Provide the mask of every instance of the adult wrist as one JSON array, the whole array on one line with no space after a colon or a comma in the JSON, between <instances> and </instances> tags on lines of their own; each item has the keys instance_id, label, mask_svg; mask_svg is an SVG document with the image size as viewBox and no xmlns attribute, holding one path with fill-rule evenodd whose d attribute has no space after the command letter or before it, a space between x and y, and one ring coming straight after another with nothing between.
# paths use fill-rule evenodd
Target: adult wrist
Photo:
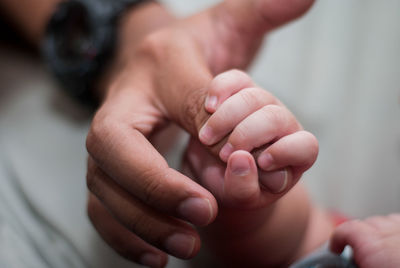
<instances>
[{"instance_id":1,"label":"adult wrist","mask_svg":"<svg viewBox=\"0 0 400 268\"><path fill-rule=\"evenodd\" d=\"M106 96L107 92L118 75L127 68L128 64L136 61L137 49L146 37L153 32L175 21L175 17L170 14L163 6L154 1L149 1L126 11L120 19L117 35L118 39L115 48L115 52L112 59L102 75L97 81L92 93L101 102Z\"/></svg>"},{"instance_id":2,"label":"adult wrist","mask_svg":"<svg viewBox=\"0 0 400 268\"><path fill-rule=\"evenodd\" d=\"M61 85L70 96L84 103L91 104L96 104L100 98L97 90L99 83L114 63L125 46L132 46L132 38L123 37L138 35L137 40L152 24L154 10L160 11L161 7L150 0L120 0L108 2L94 2L87 0L71 0L60 3L49 21L42 47L43 54L50 68ZM140 21L135 19L136 26L132 27L129 21L133 17L141 17ZM147 13L148 17L140 16L143 12ZM126 27L129 33L125 33Z\"/></svg>"}]
</instances>

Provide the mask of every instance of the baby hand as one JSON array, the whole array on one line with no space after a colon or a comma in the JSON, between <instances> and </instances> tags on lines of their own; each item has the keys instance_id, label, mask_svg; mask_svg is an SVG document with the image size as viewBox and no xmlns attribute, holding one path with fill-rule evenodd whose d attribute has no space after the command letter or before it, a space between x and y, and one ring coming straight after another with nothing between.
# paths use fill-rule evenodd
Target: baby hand
<instances>
[{"instance_id":1,"label":"baby hand","mask_svg":"<svg viewBox=\"0 0 400 268\"><path fill-rule=\"evenodd\" d=\"M369 218L363 221L355 220L344 223L336 229L332 237L330 245L333 252L340 253L346 245L350 245L353 249L355 262L361 268L374 268L379 267L392 268L396 268L400 267L400 214L393 214L386 216L377 216Z\"/></svg>"},{"instance_id":2,"label":"baby hand","mask_svg":"<svg viewBox=\"0 0 400 268\"><path fill-rule=\"evenodd\" d=\"M199 132L199 139L204 145L212 146L212 150L218 150L221 161L227 162L233 152L240 150L252 152L262 173L267 171L268 175L260 176L261 185L274 193L282 193L290 186L294 185L304 172L312 166L316 159L318 152L318 142L312 134L303 130L301 126L293 115L278 99L268 92L254 85L250 77L243 72L236 70L231 70L216 76L211 83L205 105L205 109L212 114Z\"/></svg>"}]
</instances>

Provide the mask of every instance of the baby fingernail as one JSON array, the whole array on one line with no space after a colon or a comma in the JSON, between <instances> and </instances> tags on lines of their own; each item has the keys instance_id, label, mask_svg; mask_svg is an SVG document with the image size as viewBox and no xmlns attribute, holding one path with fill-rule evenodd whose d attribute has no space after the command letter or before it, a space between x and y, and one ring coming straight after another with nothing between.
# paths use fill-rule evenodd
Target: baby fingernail
<instances>
[{"instance_id":1,"label":"baby fingernail","mask_svg":"<svg viewBox=\"0 0 400 268\"><path fill-rule=\"evenodd\" d=\"M226 143L222 148L219 154L220 158L224 161L226 162L231 153L234 151L233 147L230 143Z\"/></svg>"},{"instance_id":2,"label":"baby fingernail","mask_svg":"<svg viewBox=\"0 0 400 268\"><path fill-rule=\"evenodd\" d=\"M210 223L213 217L213 209L209 200L202 198L188 198L181 203L178 208L178 214L182 216L186 220L197 226L204 226Z\"/></svg>"},{"instance_id":3,"label":"baby fingernail","mask_svg":"<svg viewBox=\"0 0 400 268\"><path fill-rule=\"evenodd\" d=\"M145 253L140 259L140 263L146 266L154 268L162 267L162 260L161 256L156 254L150 253Z\"/></svg>"},{"instance_id":4,"label":"baby fingernail","mask_svg":"<svg viewBox=\"0 0 400 268\"><path fill-rule=\"evenodd\" d=\"M215 96L207 96L205 103L205 107L209 110L211 110L215 111L217 108L218 98Z\"/></svg>"},{"instance_id":5,"label":"baby fingernail","mask_svg":"<svg viewBox=\"0 0 400 268\"><path fill-rule=\"evenodd\" d=\"M179 258L187 259L188 258L192 255L195 247L195 237L192 236L187 234L176 233L168 237L165 243L165 247L169 253Z\"/></svg>"},{"instance_id":6,"label":"baby fingernail","mask_svg":"<svg viewBox=\"0 0 400 268\"><path fill-rule=\"evenodd\" d=\"M250 165L249 160L236 157L232 157L230 164L232 173L237 176L244 176L249 174L250 170Z\"/></svg>"},{"instance_id":7,"label":"baby fingernail","mask_svg":"<svg viewBox=\"0 0 400 268\"><path fill-rule=\"evenodd\" d=\"M263 172L260 176L260 183L265 187L272 193L277 194L282 192L287 188L288 182L288 172L286 168L282 170L270 172Z\"/></svg>"},{"instance_id":8,"label":"baby fingernail","mask_svg":"<svg viewBox=\"0 0 400 268\"><path fill-rule=\"evenodd\" d=\"M212 128L206 125L204 125L201 129L199 133L199 137L200 141L207 145L211 145L212 141L213 133Z\"/></svg>"}]
</instances>

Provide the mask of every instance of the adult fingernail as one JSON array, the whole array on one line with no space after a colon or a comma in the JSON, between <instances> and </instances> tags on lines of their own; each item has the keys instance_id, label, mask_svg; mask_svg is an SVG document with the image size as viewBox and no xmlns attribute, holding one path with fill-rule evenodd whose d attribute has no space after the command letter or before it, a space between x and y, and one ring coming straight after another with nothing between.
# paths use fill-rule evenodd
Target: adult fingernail
<instances>
[{"instance_id":1,"label":"adult fingernail","mask_svg":"<svg viewBox=\"0 0 400 268\"><path fill-rule=\"evenodd\" d=\"M270 172L263 172L260 176L260 183L265 187L272 193L277 194L282 192L287 188L288 182L288 172L286 168L282 170Z\"/></svg>"},{"instance_id":2,"label":"adult fingernail","mask_svg":"<svg viewBox=\"0 0 400 268\"><path fill-rule=\"evenodd\" d=\"M272 155L269 153L262 153L258 158L257 160L259 167L267 171L273 170L273 163L274 161Z\"/></svg>"},{"instance_id":3,"label":"adult fingernail","mask_svg":"<svg viewBox=\"0 0 400 268\"><path fill-rule=\"evenodd\" d=\"M217 109L218 98L215 96L207 96L206 98L205 105L206 109L214 111Z\"/></svg>"},{"instance_id":4,"label":"adult fingernail","mask_svg":"<svg viewBox=\"0 0 400 268\"><path fill-rule=\"evenodd\" d=\"M162 267L162 257L159 255L151 253L146 253L140 258L140 262L141 264L149 267L156 268Z\"/></svg>"},{"instance_id":5,"label":"adult fingernail","mask_svg":"<svg viewBox=\"0 0 400 268\"><path fill-rule=\"evenodd\" d=\"M231 171L234 175L239 176L245 176L249 174L250 170L250 164L247 158L243 159L243 158L236 157L232 157L232 158L230 161L230 165Z\"/></svg>"},{"instance_id":6,"label":"adult fingernail","mask_svg":"<svg viewBox=\"0 0 400 268\"><path fill-rule=\"evenodd\" d=\"M186 259L190 257L193 253L193 252L195 245L195 239L193 236L186 234L176 233L168 237L165 243L165 247L168 252L176 257Z\"/></svg>"},{"instance_id":7,"label":"adult fingernail","mask_svg":"<svg viewBox=\"0 0 400 268\"><path fill-rule=\"evenodd\" d=\"M200 129L199 136L200 141L206 145L210 145L212 144L213 132L212 128L206 125L205 125Z\"/></svg>"},{"instance_id":8,"label":"adult fingernail","mask_svg":"<svg viewBox=\"0 0 400 268\"><path fill-rule=\"evenodd\" d=\"M188 198L181 203L178 208L178 213L186 220L197 226L204 226L210 223L212 219L213 215L213 209L209 200L202 198Z\"/></svg>"},{"instance_id":9,"label":"adult fingernail","mask_svg":"<svg viewBox=\"0 0 400 268\"><path fill-rule=\"evenodd\" d=\"M231 153L234 151L233 147L230 143L226 143L222 148L219 154L220 158L225 162L226 162Z\"/></svg>"}]
</instances>

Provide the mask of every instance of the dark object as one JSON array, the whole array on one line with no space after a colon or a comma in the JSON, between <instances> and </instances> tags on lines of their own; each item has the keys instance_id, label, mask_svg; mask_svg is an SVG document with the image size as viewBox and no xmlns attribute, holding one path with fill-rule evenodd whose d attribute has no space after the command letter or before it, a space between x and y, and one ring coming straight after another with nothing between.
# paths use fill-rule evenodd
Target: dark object
<instances>
[{"instance_id":1,"label":"dark object","mask_svg":"<svg viewBox=\"0 0 400 268\"><path fill-rule=\"evenodd\" d=\"M93 97L91 93L95 82L112 56L116 40L116 28L119 16L129 7L146 1L147 0L69 0L59 4L48 25L46 30L46 34L42 48L42 52L49 66L68 94L86 103L93 103Z\"/></svg>"},{"instance_id":2,"label":"dark object","mask_svg":"<svg viewBox=\"0 0 400 268\"><path fill-rule=\"evenodd\" d=\"M291 265L289 268L358 268L353 261L352 256L353 255L352 250L348 245L341 255L337 255L329 251L326 243L322 248L307 256L301 260Z\"/></svg>"}]
</instances>

